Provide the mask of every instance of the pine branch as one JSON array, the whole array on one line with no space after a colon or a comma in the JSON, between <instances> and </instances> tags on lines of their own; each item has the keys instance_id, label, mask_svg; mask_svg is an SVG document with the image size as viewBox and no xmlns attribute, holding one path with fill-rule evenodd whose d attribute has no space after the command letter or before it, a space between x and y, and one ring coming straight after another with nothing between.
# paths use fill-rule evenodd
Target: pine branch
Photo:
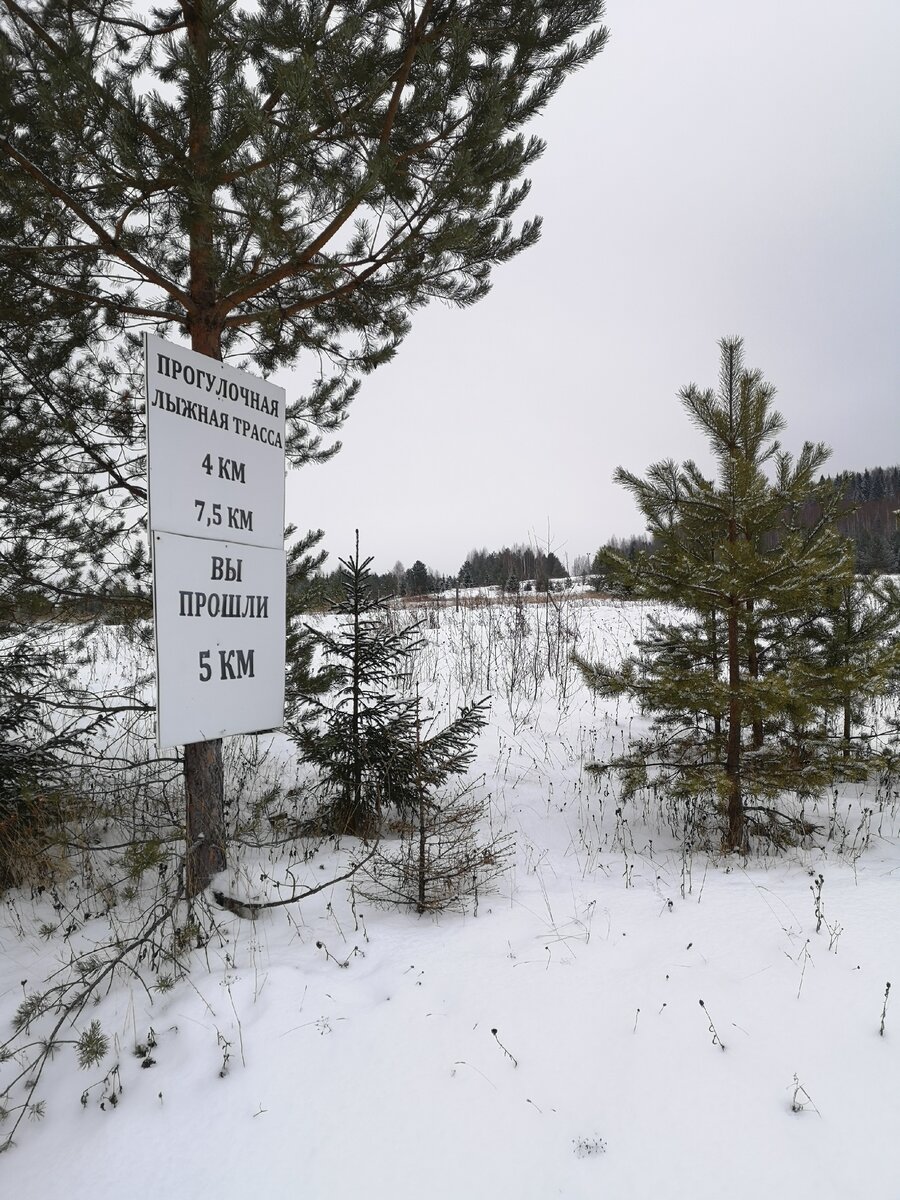
<instances>
[{"instance_id":1,"label":"pine branch","mask_svg":"<svg viewBox=\"0 0 900 1200\"><path fill-rule=\"evenodd\" d=\"M97 235L99 244L126 265L131 267L145 281L156 285L185 309L190 314L196 309L189 295L143 262L139 258L123 247L119 241L91 216L89 212L62 188L52 180L4 137L0 136L0 148L10 159L18 164L28 176L40 185L47 194L56 198L80 221ZM11 0L0 0L8 4Z\"/></svg>"}]
</instances>

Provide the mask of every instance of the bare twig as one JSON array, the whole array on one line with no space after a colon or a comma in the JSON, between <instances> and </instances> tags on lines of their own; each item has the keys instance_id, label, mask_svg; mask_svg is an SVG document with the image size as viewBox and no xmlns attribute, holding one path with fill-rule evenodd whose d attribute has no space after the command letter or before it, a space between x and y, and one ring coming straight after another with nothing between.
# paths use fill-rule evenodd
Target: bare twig
<instances>
[{"instance_id":1,"label":"bare twig","mask_svg":"<svg viewBox=\"0 0 900 1200\"><path fill-rule=\"evenodd\" d=\"M220 906L243 916L255 917L260 911L297 903L350 878L374 856L378 847L377 842L365 857L354 863L348 871L302 892L294 892L290 896L276 900L259 902L243 900L228 896L218 890L213 892L214 899Z\"/></svg>"}]
</instances>

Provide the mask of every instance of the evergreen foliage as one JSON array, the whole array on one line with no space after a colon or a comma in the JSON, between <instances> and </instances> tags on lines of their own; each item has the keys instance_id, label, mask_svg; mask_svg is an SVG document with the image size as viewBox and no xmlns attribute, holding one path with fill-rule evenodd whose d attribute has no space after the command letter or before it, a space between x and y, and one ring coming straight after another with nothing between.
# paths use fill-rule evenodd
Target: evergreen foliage
<instances>
[{"instance_id":1,"label":"evergreen foliage","mask_svg":"<svg viewBox=\"0 0 900 1200\"><path fill-rule=\"evenodd\" d=\"M470 581L466 586L495 586L506 590L509 581L513 580L520 584L527 580L539 580L539 589L546 590L551 579L568 577L567 570L553 551L544 552L531 546L517 544L494 551L472 549L460 570L461 575Z\"/></svg>"},{"instance_id":2,"label":"evergreen foliage","mask_svg":"<svg viewBox=\"0 0 900 1200\"><path fill-rule=\"evenodd\" d=\"M321 652L324 664L317 677L327 694L305 696L311 719L290 728L306 758L318 768L327 802L315 822L334 831L368 838L378 833L383 815L390 809L399 812L418 811L423 796L466 768L474 752L473 739L488 717L485 701L464 708L455 721L427 737L422 737L419 704L410 687L414 656L420 646L419 623L398 624L393 621L388 596L380 594L370 568L372 558L360 559L358 533L353 556L339 561L342 597L331 606L339 621L337 631L311 630Z\"/></svg>"},{"instance_id":3,"label":"evergreen foliage","mask_svg":"<svg viewBox=\"0 0 900 1200\"><path fill-rule=\"evenodd\" d=\"M308 400L292 409L291 456L317 454L315 427L331 430L340 424L359 375L389 358L408 329L409 313L431 298L466 305L486 294L492 268L536 242L540 220L512 223L529 190L523 176L543 150L541 141L520 132L544 107L569 73L591 60L605 45L601 0L556 0L517 8L489 0L406 4L393 0L366 0L362 3L188 0L149 12L136 4L4 0L0 40L0 153L5 161L0 206L16 212L21 235L2 249L23 283L58 299L78 299L84 311L101 313L107 327L137 322L182 325L198 349L215 357L238 344L267 372L308 352L324 366Z\"/></svg>"},{"instance_id":4,"label":"evergreen foliage","mask_svg":"<svg viewBox=\"0 0 900 1200\"><path fill-rule=\"evenodd\" d=\"M373 569L369 574L372 588L384 597L400 596L412 599L426 597L435 593L452 590L457 586L457 578L445 576L428 566L421 560L417 559L410 568L405 568L399 560L389 572L379 572ZM319 592L329 603L341 594L341 568L319 574Z\"/></svg>"},{"instance_id":5,"label":"evergreen foliage","mask_svg":"<svg viewBox=\"0 0 900 1200\"><path fill-rule=\"evenodd\" d=\"M97 342L143 325L187 335L194 350L217 359L242 352L265 373L306 355L312 378L309 394L289 405L286 453L294 465L327 459L362 375L390 358L408 330L411 312L433 299L466 306L486 294L492 269L537 241L540 219L514 221L528 191L527 172L544 147L521 128L541 111L567 76L603 49L602 0L547 0L515 10L492 0L284 4L278 1L190 0L155 9L121 0L99 5L83 0L2 0L0 21L0 326L60 329L74 316L80 346L94 348L99 389L86 387L72 412L43 360L27 381L35 430L96 471L68 473L77 486L112 498L96 552L114 548L144 585L141 539L129 539L140 497L140 454L132 454L142 421L140 390L102 355ZM223 802L189 780L221 778L221 746L205 743L186 750L190 892L199 890L225 861ZM51 579L54 587L67 587L78 553ZM25 429L15 434L14 458L33 452ZM52 542L68 518L61 509L46 532ZM48 475L43 455L33 454L39 481Z\"/></svg>"},{"instance_id":6,"label":"evergreen foliage","mask_svg":"<svg viewBox=\"0 0 900 1200\"><path fill-rule=\"evenodd\" d=\"M89 750L92 731L109 720L121 701L103 693L85 697L77 685L76 668L99 616L118 621L130 620L148 600L148 562L133 499L145 495L137 479L139 453L133 412L116 387L116 360L92 340L90 325L71 309L44 320L39 295L26 291L6 266L0 263L0 295L18 298L17 322L3 322L0 332L0 833L0 886L47 873L46 851L54 826L67 809L63 799L71 789L75 765Z\"/></svg>"},{"instance_id":7,"label":"evergreen foliage","mask_svg":"<svg viewBox=\"0 0 900 1200\"><path fill-rule=\"evenodd\" d=\"M329 686L330 672L315 662L316 642L306 622L309 612L325 603L319 573L327 553L318 547L324 534L322 530L310 531L289 545L286 568L286 662L285 701L286 721L289 727L299 728L307 718L310 697L322 694ZM292 525L284 532L289 541L297 533Z\"/></svg>"},{"instance_id":8,"label":"evergreen foliage","mask_svg":"<svg viewBox=\"0 0 900 1200\"><path fill-rule=\"evenodd\" d=\"M828 707L837 713L840 721L841 750L845 759L864 757L868 749L866 738L854 740L853 727L859 728L872 701L896 688L900 674L900 585L890 578L858 578L839 590L835 605L802 630L808 640L813 667L831 689Z\"/></svg>"},{"instance_id":9,"label":"evergreen foliage","mask_svg":"<svg viewBox=\"0 0 900 1200\"><path fill-rule=\"evenodd\" d=\"M594 589L603 593L627 595L626 586L615 571L610 571L608 567L610 553L633 560L640 553L650 553L653 549L653 541L649 537L639 535L626 538L613 537L594 554L590 567Z\"/></svg>"},{"instance_id":10,"label":"evergreen foliage","mask_svg":"<svg viewBox=\"0 0 900 1200\"><path fill-rule=\"evenodd\" d=\"M885 468L876 467L858 471L845 471L822 480L832 484L843 496L838 522L838 530L853 541L856 569L860 573L875 574L900 572L900 525L897 518L900 513L900 467ZM810 520L816 516L814 509L807 515Z\"/></svg>"},{"instance_id":11,"label":"evergreen foliage","mask_svg":"<svg viewBox=\"0 0 900 1200\"><path fill-rule=\"evenodd\" d=\"M876 467L854 472L845 471L832 476L823 476L819 482L834 487L842 496L837 521L837 530L852 540L856 572L865 574L900 573L900 467ZM627 538L613 538L595 555L590 571L600 577L601 586L605 587L608 582L603 575L603 554L606 549L633 556L638 550L652 550L652 542L648 537L638 535ZM809 500L803 514L804 523L812 523L819 518L820 511L814 500Z\"/></svg>"},{"instance_id":12,"label":"evergreen foliage","mask_svg":"<svg viewBox=\"0 0 900 1200\"><path fill-rule=\"evenodd\" d=\"M436 581L421 560L416 560L413 565L406 573L406 593L410 595L424 595L433 589Z\"/></svg>"},{"instance_id":13,"label":"evergreen foliage","mask_svg":"<svg viewBox=\"0 0 900 1200\"><path fill-rule=\"evenodd\" d=\"M843 491L845 508L838 527L853 540L857 572L873 574L900 573L900 467L885 468L875 467L859 472L843 472L834 478L835 485Z\"/></svg>"},{"instance_id":14,"label":"evergreen foliage","mask_svg":"<svg viewBox=\"0 0 900 1200\"><path fill-rule=\"evenodd\" d=\"M40 843L53 815L48 796L65 776L57 741L41 722L41 700L45 687L54 679L56 664L50 654L32 649L24 638L5 638L0 641L0 804L0 891L11 884L23 882L41 857Z\"/></svg>"},{"instance_id":15,"label":"evergreen foliage","mask_svg":"<svg viewBox=\"0 0 900 1200\"><path fill-rule=\"evenodd\" d=\"M678 797L705 796L724 817L723 843L728 850L745 850L750 832L764 831L779 837L792 822L773 805L788 790L811 795L823 787L833 768L820 717L834 706L834 680L796 632L829 611L838 587L851 585L851 565L845 542L833 529L841 497L832 486L814 482L828 454L824 446L806 443L795 460L778 446L777 435L785 424L772 405L774 391L758 371L745 369L740 339L722 340L719 392L688 386L679 395L689 419L705 434L718 466L716 480L706 480L694 462L653 464L643 479L620 467L615 477L635 495L654 546L631 557L609 551L601 559L622 589L639 598L675 604L682 612L653 617L635 655L618 665L580 663L588 684L605 695L634 695L652 719L651 735L610 766L621 771L631 789L649 781ZM801 518L812 500L820 516L810 525Z\"/></svg>"},{"instance_id":16,"label":"evergreen foliage","mask_svg":"<svg viewBox=\"0 0 900 1200\"><path fill-rule=\"evenodd\" d=\"M414 741L415 718L411 699L398 694L409 676L411 657L417 645L417 623L392 629L387 620L387 598L377 593L370 570L371 558L360 559L358 534L352 556L339 560L342 596L331 606L340 623L334 633L308 627L323 655L325 676L329 686L327 695L306 697L313 720L288 726L306 759L319 769L327 801L319 820L336 832L368 837L376 833L381 810L395 802L397 753Z\"/></svg>"},{"instance_id":17,"label":"evergreen foliage","mask_svg":"<svg viewBox=\"0 0 900 1200\"><path fill-rule=\"evenodd\" d=\"M462 707L451 722L440 728L424 728L418 695L411 696L414 736L400 743L392 770L392 804L401 811L424 811L430 804L429 796L445 785L450 778L461 774L467 769L475 755L477 736L486 723L489 715L489 701L484 699Z\"/></svg>"},{"instance_id":18,"label":"evergreen foliage","mask_svg":"<svg viewBox=\"0 0 900 1200\"><path fill-rule=\"evenodd\" d=\"M505 869L513 845L508 837L490 835L480 840L478 828L485 818L485 805L472 797L468 788L447 797L439 794L450 778L463 773L475 755L475 741L488 716L487 699L463 708L449 725L424 735L419 698L415 701L415 740L406 747L405 777L407 794L399 847L381 847L366 869L368 882L359 889L364 896L377 902L406 905L421 913L463 905Z\"/></svg>"},{"instance_id":19,"label":"evergreen foliage","mask_svg":"<svg viewBox=\"0 0 900 1200\"><path fill-rule=\"evenodd\" d=\"M855 504L862 504L872 501L888 500L900 502L900 465L888 468L880 467L867 468L862 471L843 471L833 479L842 489L846 498Z\"/></svg>"},{"instance_id":20,"label":"evergreen foliage","mask_svg":"<svg viewBox=\"0 0 900 1200\"><path fill-rule=\"evenodd\" d=\"M103 353L82 322L62 318L38 326L5 324L0 339L0 485L4 501L0 506L0 611L11 617L26 596L44 612L67 616L86 595L102 598L111 613L122 603L148 594L148 562L135 502L146 500L141 476L143 427L136 417L128 389L127 364ZM0 289L8 278L0 271Z\"/></svg>"}]
</instances>

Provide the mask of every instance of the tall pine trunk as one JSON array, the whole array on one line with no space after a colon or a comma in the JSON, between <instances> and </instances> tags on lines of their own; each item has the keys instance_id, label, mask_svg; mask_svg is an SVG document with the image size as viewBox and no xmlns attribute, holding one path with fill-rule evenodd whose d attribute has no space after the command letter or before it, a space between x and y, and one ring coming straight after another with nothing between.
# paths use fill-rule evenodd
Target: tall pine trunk
<instances>
[{"instance_id":1,"label":"tall pine trunk","mask_svg":"<svg viewBox=\"0 0 900 1200\"><path fill-rule=\"evenodd\" d=\"M418 840L418 883L417 910L420 914L426 912L427 854L426 808L426 797L421 768L421 720L417 687L416 702L416 783L419 807L418 816L419 821Z\"/></svg>"},{"instance_id":2,"label":"tall pine trunk","mask_svg":"<svg viewBox=\"0 0 900 1200\"><path fill-rule=\"evenodd\" d=\"M851 748L851 697L845 693L843 700L843 727L842 756L846 759L850 758Z\"/></svg>"},{"instance_id":3,"label":"tall pine trunk","mask_svg":"<svg viewBox=\"0 0 900 1200\"><path fill-rule=\"evenodd\" d=\"M190 273L190 293L194 308L188 320L192 350L219 361L222 357L221 342L222 326L215 313L215 293L212 194L209 178L212 108L209 84L210 61L209 32L203 8L199 4L187 10L187 30L197 67L188 138L188 154L197 189L188 227ZM189 898L205 889L214 875L226 867L226 846L224 800L224 774L221 738L185 745L184 753L187 855L186 870L186 891Z\"/></svg>"},{"instance_id":4,"label":"tall pine trunk","mask_svg":"<svg viewBox=\"0 0 900 1200\"><path fill-rule=\"evenodd\" d=\"M186 870L186 892L189 898L204 890L214 875L225 868L227 863L224 800L224 775L222 739L214 739L185 745L184 752L187 857ZM221 331L215 327L211 319L191 324L191 349L221 362Z\"/></svg>"},{"instance_id":5,"label":"tall pine trunk","mask_svg":"<svg viewBox=\"0 0 900 1200\"><path fill-rule=\"evenodd\" d=\"M741 689L740 650L740 616L741 600L732 594L729 598L727 613L727 641L729 692L729 711L726 770L729 785L727 807L727 824L726 847L728 851L744 850L746 837L741 775L743 700ZM733 546L737 541L737 521L732 513L728 527L728 541Z\"/></svg>"},{"instance_id":6,"label":"tall pine trunk","mask_svg":"<svg viewBox=\"0 0 900 1200\"><path fill-rule=\"evenodd\" d=\"M754 610L754 603L752 599L747 601L747 610L749 617L748 640L748 675L754 682L758 681L760 673L758 647L753 616ZM754 708L754 712L752 724L752 747L757 750L762 748L764 743L764 731L762 718Z\"/></svg>"},{"instance_id":7,"label":"tall pine trunk","mask_svg":"<svg viewBox=\"0 0 900 1200\"><path fill-rule=\"evenodd\" d=\"M712 678L714 682L718 681L720 665L718 613L714 607L711 614L709 628L710 662ZM714 734L717 740L721 738L722 730L722 714L718 710L713 713L713 722Z\"/></svg>"},{"instance_id":8,"label":"tall pine trunk","mask_svg":"<svg viewBox=\"0 0 900 1200\"><path fill-rule=\"evenodd\" d=\"M738 602L733 599L729 606L727 617L728 639L729 709L726 770L729 785L727 807L727 824L726 849L730 851L744 850L746 837L741 778L741 739L742 709Z\"/></svg>"}]
</instances>

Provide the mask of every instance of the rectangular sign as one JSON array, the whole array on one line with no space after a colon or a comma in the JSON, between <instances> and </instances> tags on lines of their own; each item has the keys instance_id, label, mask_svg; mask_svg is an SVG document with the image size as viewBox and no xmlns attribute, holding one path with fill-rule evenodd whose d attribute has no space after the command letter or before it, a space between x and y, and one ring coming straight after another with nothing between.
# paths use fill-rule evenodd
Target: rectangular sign
<instances>
[{"instance_id":1,"label":"rectangular sign","mask_svg":"<svg viewBox=\"0 0 900 1200\"><path fill-rule=\"evenodd\" d=\"M157 737L160 748L282 727L284 710L286 556L284 550L249 546L245 544L153 532L154 610L157 659L158 705Z\"/></svg>"},{"instance_id":2,"label":"rectangular sign","mask_svg":"<svg viewBox=\"0 0 900 1200\"><path fill-rule=\"evenodd\" d=\"M145 334L149 515L151 530L280 549L284 549L285 389L151 334Z\"/></svg>"}]
</instances>

